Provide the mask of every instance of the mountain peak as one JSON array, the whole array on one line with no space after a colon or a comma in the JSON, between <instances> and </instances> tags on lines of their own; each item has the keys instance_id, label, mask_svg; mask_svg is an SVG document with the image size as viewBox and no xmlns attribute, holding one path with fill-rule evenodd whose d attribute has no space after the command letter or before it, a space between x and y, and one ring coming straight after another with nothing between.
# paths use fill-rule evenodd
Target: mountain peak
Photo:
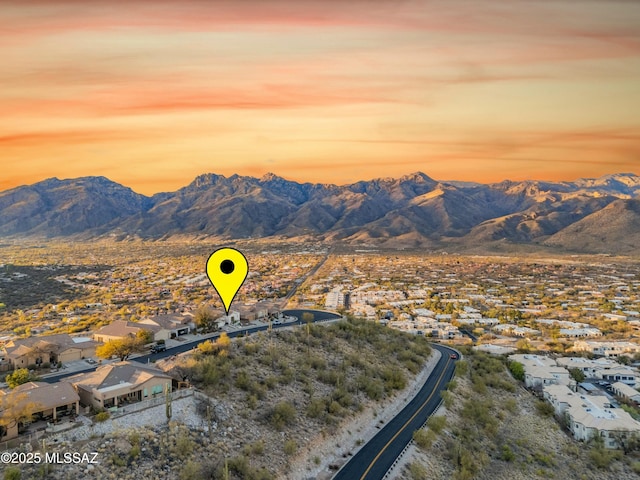
<instances>
[{"instance_id":1,"label":"mountain peak","mask_svg":"<svg viewBox=\"0 0 640 480\"><path fill-rule=\"evenodd\" d=\"M399 179L401 182L410 181L421 183L437 183L437 182L422 172L413 172L415 173L408 174L401 177Z\"/></svg>"},{"instance_id":2,"label":"mountain peak","mask_svg":"<svg viewBox=\"0 0 640 480\"><path fill-rule=\"evenodd\" d=\"M280 181L284 181L285 179L271 172L269 172L265 174L260 178L260 182Z\"/></svg>"}]
</instances>

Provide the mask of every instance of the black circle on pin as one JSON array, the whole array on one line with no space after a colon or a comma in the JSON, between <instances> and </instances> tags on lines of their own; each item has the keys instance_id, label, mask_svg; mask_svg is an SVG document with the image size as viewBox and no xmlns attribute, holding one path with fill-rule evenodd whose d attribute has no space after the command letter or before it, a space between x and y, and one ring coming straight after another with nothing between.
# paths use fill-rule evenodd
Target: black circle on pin
<instances>
[{"instance_id":1,"label":"black circle on pin","mask_svg":"<svg viewBox=\"0 0 640 480\"><path fill-rule=\"evenodd\" d=\"M221 262L220 266L220 270L225 274L229 274L233 272L235 268L233 261L226 259Z\"/></svg>"}]
</instances>

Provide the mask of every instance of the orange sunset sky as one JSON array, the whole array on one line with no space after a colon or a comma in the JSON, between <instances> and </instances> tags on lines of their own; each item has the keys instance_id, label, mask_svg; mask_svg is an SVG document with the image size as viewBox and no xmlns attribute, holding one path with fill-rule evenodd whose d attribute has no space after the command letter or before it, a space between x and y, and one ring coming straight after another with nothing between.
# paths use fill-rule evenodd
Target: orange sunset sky
<instances>
[{"instance_id":1,"label":"orange sunset sky","mask_svg":"<svg viewBox=\"0 0 640 480\"><path fill-rule=\"evenodd\" d=\"M640 1L468 0L185 0L181 1L3 0L0 6L0 190L56 176L62 178L101 174L145 194L178 189L203 172L260 176L268 171L298 181L344 183L421 171L436 179L488 182L525 179L570 180L618 172L640 172Z\"/></svg>"}]
</instances>

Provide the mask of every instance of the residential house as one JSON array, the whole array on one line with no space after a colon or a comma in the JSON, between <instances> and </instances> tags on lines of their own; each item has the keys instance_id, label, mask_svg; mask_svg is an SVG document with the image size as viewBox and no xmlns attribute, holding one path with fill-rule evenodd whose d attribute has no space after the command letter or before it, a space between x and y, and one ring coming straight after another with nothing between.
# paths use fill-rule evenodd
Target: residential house
<instances>
[{"instance_id":1,"label":"residential house","mask_svg":"<svg viewBox=\"0 0 640 480\"><path fill-rule=\"evenodd\" d=\"M597 377L610 382L620 382L624 383L633 387L638 383L638 372L630 367L620 366L618 367L604 370L600 370L595 373Z\"/></svg>"},{"instance_id":2,"label":"residential house","mask_svg":"<svg viewBox=\"0 0 640 480\"><path fill-rule=\"evenodd\" d=\"M147 324L140 322L133 322L122 320L116 320L109 324L100 328L93 333L93 339L97 341L106 343L113 340L120 340L131 337L136 337L139 331L144 330L150 332L154 341L162 340L166 340L170 338L170 331L155 324Z\"/></svg>"},{"instance_id":3,"label":"residential house","mask_svg":"<svg viewBox=\"0 0 640 480\"><path fill-rule=\"evenodd\" d=\"M216 319L216 324L218 329L220 329L226 325L238 324L240 321L240 312L236 311L230 311L228 315L224 315Z\"/></svg>"},{"instance_id":4,"label":"residential house","mask_svg":"<svg viewBox=\"0 0 640 480\"><path fill-rule=\"evenodd\" d=\"M562 385L568 385L572 382L569 371L562 367L552 366L527 366L525 369L525 378L524 383L527 388L534 388L542 386L555 384Z\"/></svg>"},{"instance_id":5,"label":"residential house","mask_svg":"<svg viewBox=\"0 0 640 480\"><path fill-rule=\"evenodd\" d=\"M640 405L640 392L631 387L625 383L621 382L617 382L611 385L611 387L615 395L617 395L627 401L635 403L636 405Z\"/></svg>"},{"instance_id":6,"label":"residential house","mask_svg":"<svg viewBox=\"0 0 640 480\"><path fill-rule=\"evenodd\" d=\"M82 405L91 406L99 409L104 408L121 407L129 403L137 402L162 395L166 389L171 389L171 377L155 367L132 361L123 361L100 366L95 371L73 376L68 379L77 391Z\"/></svg>"},{"instance_id":7,"label":"residential house","mask_svg":"<svg viewBox=\"0 0 640 480\"><path fill-rule=\"evenodd\" d=\"M86 338L75 338L65 334L55 334L57 335L37 336L13 340L4 345L2 355L8 367L13 369L26 368L31 365L51 364L60 362L65 363L95 356L95 348L99 343Z\"/></svg>"},{"instance_id":8,"label":"residential house","mask_svg":"<svg viewBox=\"0 0 640 480\"><path fill-rule=\"evenodd\" d=\"M63 381L51 384L43 382L29 382L21 385L10 391L0 391L0 395L4 395L4 405L16 411L23 411L30 404L29 410L31 410L34 419L44 419L54 421L64 415L79 413L79 396L70 383ZM10 412L5 410L0 412L0 416L4 416L5 430L5 440L16 437L23 426L14 422L7 418L11 416Z\"/></svg>"},{"instance_id":9,"label":"residential house","mask_svg":"<svg viewBox=\"0 0 640 480\"><path fill-rule=\"evenodd\" d=\"M560 357L556 359L557 365L562 366L570 370L576 368L583 372L587 378L594 378L598 376L597 372L613 368L616 368L620 366L616 361L604 358L596 359L589 359L582 357Z\"/></svg>"},{"instance_id":10,"label":"residential house","mask_svg":"<svg viewBox=\"0 0 640 480\"><path fill-rule=\"evenodd\" d=\"M576 439L582 441L588 441L597 436L602 438L606 448L619 448L622 441L630 435L640 435L640 423L634 420L626 411L612 406L605 395L582 395L572 391L564 385L550 385L544 387L544 396L554 407L555 413L566 418L568 427Z\"/></svg>"},{"instance_id":11,"label":"residential house","mask_svg":"<svg viewBox=\"0 0 640 480\"><path fill-rule=\"evenodd\" d=\"M636 353L640 353L640 345L626 341L615 342L617 341L575 341L573 349L576 351L584 351L592 353L594 355L608 357L617 357L623 355L633 356Z\"/></svg>"},{"instance_id":12,"label":"residential house","mask_svg":"<svg viewBox=\"0 0 640 480\"><path fill-rule=\"evenodd\" d=\"M160 336L166 336L165 332L159 333L164 330L169 332L169 338L175 338L192 332L195 328L195 324L193 318L181 315L167 314L163 315L157 315L157 316L139 321L138 324L146 325L150 325L158 328L158 333L156 333L156 340L160 339Z\"/></svg>"}]
</instances>

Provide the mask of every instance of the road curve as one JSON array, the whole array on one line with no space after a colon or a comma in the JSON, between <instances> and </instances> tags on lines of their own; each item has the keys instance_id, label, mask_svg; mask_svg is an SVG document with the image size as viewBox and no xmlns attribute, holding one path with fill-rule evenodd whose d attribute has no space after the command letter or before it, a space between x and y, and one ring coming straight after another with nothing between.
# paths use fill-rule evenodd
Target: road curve
<instances>
[{"instance_id":1,"label":"road curve","mask_svg":"<svg viewBox=\"0 0 640 480\"><path fill-rule=\"evenodd\" d=\"M453 376L455 367L455 360L450 358L451 354L457 351L439 344L432 344L433 348L439 350L442 355L426 382L418 393L405 407L399 414L390 421L343 466L332 479L335 480L381 480L405 447L412 439L413 432L421 427L435 410L441 401L440 393Z\"/></svg>"}]
</instances>

